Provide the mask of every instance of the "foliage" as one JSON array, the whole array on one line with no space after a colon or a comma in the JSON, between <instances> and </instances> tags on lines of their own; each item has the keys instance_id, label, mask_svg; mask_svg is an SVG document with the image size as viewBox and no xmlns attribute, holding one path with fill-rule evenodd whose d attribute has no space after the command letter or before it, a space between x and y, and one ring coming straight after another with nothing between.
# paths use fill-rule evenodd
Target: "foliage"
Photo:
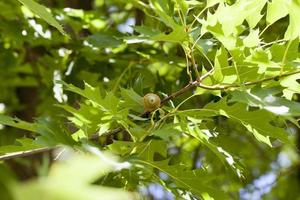
<instances>
[{"instance_id":1,"label":"foliage","mask_svg":"<svg viewBox=\"0 0 300 200\"><path fill-rule=\"evenodd\" d=\"M299 199L299 152L300 81L299 26L300 1L268 0L210 0L204 1L186 0L117 0L61 1L13 0L8 2L0 1L1 16L0 41L0 80L0 161L0 199L40 199L42 194L44 199L234 199ZM142 97L148 93L155 93L161 97L161 107L152 112L145 112ZM25 178L18 174L29 167L31 174ZM74 156L61 156L71 148L75 151ZM46 153L54 151L55 158ZM62 157L63 161L57 161L56 157Z\"/></svg>"}]
</instances>

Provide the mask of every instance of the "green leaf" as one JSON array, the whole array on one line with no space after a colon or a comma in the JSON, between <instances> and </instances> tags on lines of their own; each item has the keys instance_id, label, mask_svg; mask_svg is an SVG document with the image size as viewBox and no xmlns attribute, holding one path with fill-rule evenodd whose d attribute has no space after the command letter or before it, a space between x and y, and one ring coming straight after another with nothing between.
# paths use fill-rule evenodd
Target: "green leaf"
<instances>
[{"instance_id":1,"label":"green leaf","mask_svg":"<svg viewBox=\"0 0 300 200\"><path fill-rule=\"evenodd\" d=\"M277 115L288 116L300 116L300 103L294 102L295 101L290 101L284 98L275 96L277 94L281 92L281 90L275 89L276 88L270 89L257 88L259 87L249 90L245 91L241 90L237 90L231 93L232 95L232 99L230 99L230 102L242 102L254 107L259 107L273 113Z\"/></svg>"},{"instance_id":2,"label":"green leaf","mask_svg":"<svg viewBox=\"0 0 300 200\"><path fill-rule=\"evenodd\" d=\"M171 7L168 2L168 0L150 0L150 6L154 8L153 11L158 15L160 20L163 22L168 26L174 30L178 25L171 16L173 16L169 14L173 12L173 11Z\"/></svg>"},{"instance_id":3,"label":"green leaf","mask_svg":"<svg viewBox=\"0 0 300 200\"><path fill-rule=\"evenodd\" d=\"M255 30L251 30L249 34L243 41L244 45L247 47L252 48L250 47L255 47L259 46L260 41L259 36L259 30L257 29Z\"/></svg>"},{"instance_id":4,"label":"green leaf","mask_svg":"<svg viewBox=\"0 0 300 200\"><path fill-rule=\"evenodd\" d=\"M100 126L103 122L101 119L104 115L105 114L98 109L92 106L89 106L84 104L80 104L80 108L76 109L70 106L66 105L57 105L57 106L62 108L73 115L72 117L68 117L68 118L76 127L82 129L85 134L85 136L89 136L93 134L98 131L99 131Z\"/></svg>"},{"instance_id":5,"label":"green leaf","mask_svg":"<svg viewBox=\"0 0 300 200\"><path fill-rule=\"evenodd\" d=\"M112 92L108 92L106 96L103 98L101 97L99 88L95 87L93 87L87 83L85 81L85 85L84 89L79 88L71 84L69 84L62 82L67 90L71 91L78 94L87 99L95 106L101 107L102 111L109 111L111 115L112 114L116 114L118 110L118 108L120 101Z\"/></svg>"},{"instance_id":6,"label":"green leaf","mask_svg":"<svg viewBox=\"0 0 300 200\"><path fill-rule=\"evenodd\" d=\"M180 127L178 129L183 132L186 133L195 138L202 144L212 151L225 166L230 168L234 174L241 178L243 177L243 173L242 175L243 170L235 160L229 153L220 147L217 146L212 143L211 143L210 139L217 136L215 131L211 131L205 127L205 128L201 127L202 119L206 119L200 115L194 114L193 117L189 115L185 116L180 113L179 112L180 120L179 118L180 123ZM212 110L210 118L211 117L217 114L213 111ZM210 113L208 112L204 112L207 110L203 109L204 113ZM198 112L202 112L201 108ZM193 114L192 113L191 110L189 113ZM199 116L197 117L195 119L195 116ZM208 115L206 118L209 117Z\"/></svg>"},{"instance_id":7,"label":"green leaf","mask_svg":"<svg viewBox=\"0 0 300 200\"><path fill-rule=\"evenodd\" d=\"M271 146L271 142L269 141L269 137L275 138L280 140L286 143L291 143L288 138L287 132L283 131L285 130L271 125L271 121L274 119L274 115L269 112L265 110L261 110L249 111L247 109L247 105L239 103L235 103L235 104L230 106L226 104L226 99L223 99L216 103L211 103L205 106L205 109L210 109L214 110L219 111L219 114L235 120L239 122L247 128L258 140L263 142ZM264 137L264 140L260 139Z\"/></svg>"},{"instance_id":8,"label":"green leaf","mask_svg":"<svg viewBox=\"0 0 300 200\"><path fill-rule=\"evenodd\" d=\"M164 173L174 180L175 184L180 188L193 193L199 196L205 196L207 195L212 197L216 199L227 199L227 195L222 191L217 189L216 190L214 185L208 183L212 180L212 179L210 175L203 169L191 170L187 170L184 166L180 165L173 165L171 166L168 164L169 160L157 161L142 160L138 160L137 162L157 169Z\"/></svg>"},{"instance_id":9,"label":"green leaf","mask_svg":"<svg viewBox=\"0 0 300 200\"><path fill-rule=\"evenodd\" d=\"M171 138L178 136L181 132L177 129L179 125L180 124L173 123L171 124L167 124L162 127L162 128L155 130L151 133L151 135L156 136L163 139L163 140L167 141L171 140Z\"/></svg>"},{"instance_id":10,"label":"green leaf","mask_svg":"<svg viewBox=\"0 0 300 200\"><path fill-rule=\"evenodd\" d=\"M284 57L285 57L285 61L287 65L288 64L291 62L295 62L295 61L298 57L298 50L299 40L298 38L294 40L289 42L289 43L280 44L276 43L271 46L270 51L272 55L272 60L276 62L281 63Z\"/></svg>"},{"instance_id":11,"label":"green leaf","mask_svg":"<svg viewBox=\"0 0 300 200\"><path fill-rule=\"evenodd\" d=\"M208 12L206 20L202 19L197 19L203 26L201 31L202 35L208 31L214 35L228 50L236 49L237 45L237 35L238 37L240 27L246 19L251 29L254 28L262 17L260 13L267 1L268 0L253 0L251 1L236 1L236 3L230 6L225 4L219 4L217 10L212 14Z\"/></svg>"},{"instance_id":12,"label":"green leaf","mask_svg":"<svg viewBox=\"0 0 300 200\"><path fill-rule=\"evenodd\" d=\"M214 79L218 82L222 82L223 79L222 68L224 68L228 67L228 57L226 49L222 46L217 52L216 54L214 67L214 71L213 75Z\"/></svg>"},{"instance_id":13,"label":"green leaf","mask_svg":"<svg viewBox=\"0 0 300 200\"><path fill-rule=\"evenodd\" d=\"M17 152L31 150L42 148L43 146L36 144L35 140L34 140L27 138L23 138L21 139L17 139L15 143L12 145L8 145L0 146L0 154L4 154Z\"/></svg>"},{"instance_id":14,"label":"green leaf","mask_svg":"<svg viewBox=\"0 0 300 200\"><path fill-rule=\"evenodd\" d=\"M25 130L33 132L37 132L37 126L36 124L27 122L16 118L12 118L8 116L6 116L2 114L0 114L0 124L9 126Z\"/></svg>"},{"instance_id":15,"label":"green leaf","mask_svg":"<svg viewBox=\"0 0 300 200\"><path fill-rule=\"evenodd\" d=\"M94 47L101 48L112 47L117 47L122 44L122 42L111 35L106 34L102 33L98 33L87 37L88 44L89 43Z\"/></svg>"},{"instance_id":16,"label":"green leaf","mask_svg":"<svg viewBox=\"0 0 300 200\"><path fill-rule=\"evenodd\" d=\"M184 28L185 27L180 26L176 26L173 31L169 34L165 34L163 33L150 37L151 40L159 41L174 42L181 43L187 40L188 39L188 35Z\"/></svg>"},{"instance_id":17,"label":"green leaf","mask_svg":"<svg viewBox=\"0 0 300 200\"><path fill-rule=\"evenodd\" d=\"M37 143L42 145L49 146L57 146L55 145L62 144L72 146L76 144L76 142L72 139L70 130L62 123L62 121L52 119L52 118L41 118L35 123L37 124L37 128L36 133L40 134L39 135L36 139Z\"/></svg>"},{"instance_id":18,"label":"green leaf","mask_svg":"<svg viewBox=\"0 0 300 200\"><path fill-rule=\"evenodd\" d=\"M126 141L120 141L114 140L112 144L108 145L108 148L114 153L118 155L123 156L127 155L135 148L140 144L138 143Z\"/></svg>"},{"instance_id":19,"label":"green leaf","mask_svg":"<svg viewBox=\"0 0 300 200\"><path fill-rule=\"evenodd\" d=\"M21 129L33 132L39 134L37 141L38 144L48 146L46 145L53 146L60 144L72 145L75 143L71 137L71 135L70 131L63 126L58 122L55 121L51 119L44 119L40 118L37 122L33 123L26 122L15 118L13 118L3 115L0 114L0 124L1 124Z\"/></svg>"},{"instance_id":20,"label":"green leaf","mask_svg":"<svg viewBox=\"0 0 300 200\"><path fill-rule=\"evenodd\" d=\"M136 31L142 35L145 36L150 36L148 37L154 36L160 34L160 31L156 30L151 27L145 26L135 26L134 29Z\"/></svg>"},{"instance_id":21,"label":"green leaf","mask_svg":"<svg viewBox=\"0 0 300 200\"><path fill-rule=\"evenodd\" d=\"M70 91L78 94L88 99L93 103L101 107L102 97L101 97L99 88L95 88L90 85L87 83L86 82L84 83L85 85L84 89L81 89L77 87L72 84L69 84L62 82L66 89Z\"/></svg>"},{"instance_id":22,"label":"green leaf","mask_svg":"<svg viewBox=\"0 0 300 200\"><path fill-rule=\"evenodd\" d=\"M226 49L231 50L236 48L236 37L232 34L227 34L224 32L222 24L220 22L211 20L213 21L212 22L208 21L207 22L203 20L197 19L203 26L201 32L202 30L201 34L203 35L207 32L209 32L213 34L224 46ZM208 17L208 19L212 16L209 12ZM233 29L235 29L234 27Z\"/></svg>"},{"instance_id":23,"label":"green leaf","mask_svg":"<svg viewBox=\"0 0 300 200\"><path fill-rule=\"evenodd\" d=\"M289 40L293 40L299 37L300 35L300 28L299 24L300 18L299 14L300 10L300 0L294 0L288 2L289 18L289 25L287 30L284 36L284 39Z\"/></svg>"},{"instance_id":24,"label":"green leaf","mask_svg":"<svg viewBox=\"0 0 300 200\"><path fill-rule=\"evenodd\" d=\"M269 50L265 50L261 48L258 48L254 50L251 50L251 55L248 56L245 61L246 63L250 63L256 65L257 65L258 69L257 73L259 74L263 74L267 72L268 70L275 69L279 70L280 68L280 64L278 63L276 63L271 60L272 56L270 51ZM250 78L249 76L248 74L248 78Z\"/></svg>"},{"instance_id":25,"label":"green leaf","mask_svg":"<svg viewBox=\"0 0 300 200\"><path fill-rule=\"evenodd\" d=\"M168 156L167 155L167 145L165 141L161 140L150 140L150 141L140 144L136 150L137 154L138 152L138 157L142 159L142 160L146 160L153 161L154 159L155 153L157 153L164 157Z\"/></svg>"},{"instance_id":26,"label":"green leaf","mask_svg":"<svg viewBox=\"0 0 300 200\"><path fill-rule=\"evenodd\" d=\"M223 0L207 0L207 6L205 7L210 7L220 3L223 3L225 1Z\"/></svg>"},{"instance_id":27,"label":"green leaf","mask_svg":"<svg viewBox=\"0 0 300 200\"><path fill-rule=\"evenodd\" d=\"M300 0L287 1L281 0L272 0L274 1L268 3L267 16L267 21L270 25L289 14L289 25L287 30L285 33L284 39L289 40L293 40L300 36L300 28L298 25L300 18L298 13L300 12Z\"/></svg>"},{"instance_id":28,"label":"green leaf","mask_svg":"<svg viewBox=\"0 0 300 200\"><path fill-rule=\"evenodd\" d=\"M265 5L267 1L268 0L253 0L248 2L247 2L245 10L242 12L244 12L246 16L247 14L246 18L245 18L249 25L249 26L251 29L255 27L261 19L264 16L261 13L261 12Z\"/></svg>"},{"instance_id":29,"label":"green leaf","mask_svg":"<svg viewBox=\"0 0 300 200\"><path fill-rule=\"evenodd\" d=\"M112 92L108 92L105 97L101 102L101 106L105 108L105 110L107 110L111 112L112 114L116 114L118 111L118 109L120 101Z\"/></svg>"},{"instance_id":30,"label":"green leaf","mask_svg":"<svg viewBox=\"0 0 300 200\"><path fill-rule=\"evenodd\" d=\"M225 195L222 191L216 190L213 186L209 186L208 183L213 179L204 169L190 170L182 165L175 165L171 166L167 163L169 163L169 159L160 161L154 161L156 152L157 154L158 152L161 156L166 157L167 153L166 142L159 140L150 140L150 141L140 144L136 147L136 151L138 155L139 160L135 159L131 161L141 163L152 168L155 168L166 174L171 178L172 178L179 188L184 189L193 193L200 196L207 194L207 193L212 196L218 199L225 196Z\"/></svg>"},{"instance_id":31,"label":"green leaf","mask_svg":"<svg viewBox=\"0 0 300 200\"><path fill-rule=\"evenodd\" d=\"M281 78L280 85L281 85L286 88L283 91L284 97L290 100L292 99L294 94L300 94L300 85L298 81L299 79L299 74L294 74L296 75L293 75L286 77L282 79Z\"/></svg>"},{"instance_id":32,"label":"green leaf","mask_svg":"<svg viewBox=\"0 0 300 200\"><path fill-rule=\"evenodd\" d=\"M44 20L49 24L52 26L53 26L59 30L62 34L66 35L62 27L51 14L51 13L47 11L47 9L43 6L39 4L32 0L19 0L19 2L20 2L31 10L34 14L38 16Z\"/></svg>"},{"instance_id":33,"label":"green leaf","mask_svg":"<svg viewBox=\"0 0 300 200\"><path fill-rule=\"evenodd\" d=\"M126 108L131 109L136 112L140 113L144 111L142 99L142 97L136 93L133 89L127 89L121 88L121 94L124 100L124 103L121 105Z\"/></svg>"},{"instance_id":34,"label":"green leaf","mask_svg":"<svg viewBox=\"0 0 300 200\"><path fill-rule=\"evenodd\" d=\"M267 12L266 19L267 23L271 25L272 24L278 20L288 15L288 8L286 2L286 0L272 0L272 2L268 2Z\"/></svg>"},{"instance_id":35,"label":"green leaf","mask_svg":"<svg viewBox=\"0 0 300 200\"><path fill-rule=\"evenodd\" d=\"M175 0L175 1L178 5L184 16L187 14L188 10L188 5L186 1L184 0Z\"/></svg>"}]
</instances>

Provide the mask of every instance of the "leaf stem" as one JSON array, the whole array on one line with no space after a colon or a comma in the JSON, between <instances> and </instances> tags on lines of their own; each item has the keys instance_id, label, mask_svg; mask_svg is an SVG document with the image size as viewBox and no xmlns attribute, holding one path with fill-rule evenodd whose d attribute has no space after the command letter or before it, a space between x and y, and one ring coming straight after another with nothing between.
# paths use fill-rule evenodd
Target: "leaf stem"
<instances>
[{"instance_id":1,"label":"leaf stem","mask_svg":"<svg viewBox=\"0 0 300 200\"><path fill-rule=\"evenodd\" d=\"M196 76L196 80L199 81L200 79L200 74L197 68L197 67L194 56L193 50L191 47L190 52L190 54L193 68L195 72Z\"/></svg>"},{"instance_id":2,"label":"leaf stem","mask_svg":"<svg viewBox=\"0 0 300 200\"><path fill-rule=\"evenodd\" d=\"M289 41L285 50L281 64L282 65L281 68L280 74L282 74L284 70L285 62L286 64L287 54L292 42L292 40L289 40Z\"/></svg>"},{"instance_id":3,"label":"leaf stem","mask_svg":"<svg viewBox=\"0 0 300 200\"><path fill-rule=\"evenodd\" d=\"M134 62L132 61L130 62L129 62L128 66L124 69L122 73L116 82L112 90L113 93L115 93L117 89L117 88L119 85L123 77L126 73L132 66Z\"/></svg>"},{"instance_id":4,"label":"leaf stem","mask_svg":"<svg viewBox=\"0 0 300 200\"><path fill-rule=\"evenodd\" d=\"M263 33L272 25L270 24L269 24L260 32L259 37L263 35Z\"/></svg>"},{"instance_id":5,"label":"leaf stem","mask_svg":"<svg viewBox=\"0 0 300 200\"><path fill-rule=\"evenodd\" d=\"M199 18L208 8L209 7L205 7L205 9L204 7L202 11L201 9L201 12L196 16L194 16L194 20L192 22L189 26L191 29L192 27L197 20L197 18Z\"/></svg>"}]
</instances>

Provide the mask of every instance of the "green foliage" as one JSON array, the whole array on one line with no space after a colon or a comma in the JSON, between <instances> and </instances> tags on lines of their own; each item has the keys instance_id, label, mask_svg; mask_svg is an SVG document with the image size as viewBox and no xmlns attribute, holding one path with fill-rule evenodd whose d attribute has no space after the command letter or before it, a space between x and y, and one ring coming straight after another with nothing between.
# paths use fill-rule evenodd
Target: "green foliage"
<instances>
[{"instance_id":1,"label":"green foliage","mask_svg":"<svg viewBox=\"0 0 300 200\"><path fill-rule=\"evenodd\" d=\"M47 10L45 7L39 4L32 0L19 0L22 4L29 8L33 13L40 17L48 23L56 28L63 34L65 34L65 33L62 27L53 17Z\"/></svg>"},{"instance_id":2,"label":"green foliage","mask_svg":"<svg viewBox=\"0 0 300 200\"><path fill-rule=\"evenodd\" d=\"M300 108L299 100L300 90L299 77L300 71L299 42L300 30L298 25L300 9L300 1L266 0L227 0L187 1L183 0L79 1L52 1L17 0L6 2L0 0L1 17L0 40L0 91L0 166L0 197L6 199L194 199L290 199L299 197L298 189L300 181L295 175L299 170L299 124ZM142 97L148 93L155 93L162 98L162 106L153 112L145 112ZM263 186L259 185L259 180L271 174L274 180L271 184L265 179ZM157 197L158 191L151 190L153 186L162 188L163 197ZM69 148L76 152L74 157L64 153ZM54 151L54 156L39 152ZM23 172L32 172L23 178ZM116 162L115 155L122 161ZM57 154L55 150L65 149ZM290 180L293 184L286 187Z\"/></svg>"}]
</instances>

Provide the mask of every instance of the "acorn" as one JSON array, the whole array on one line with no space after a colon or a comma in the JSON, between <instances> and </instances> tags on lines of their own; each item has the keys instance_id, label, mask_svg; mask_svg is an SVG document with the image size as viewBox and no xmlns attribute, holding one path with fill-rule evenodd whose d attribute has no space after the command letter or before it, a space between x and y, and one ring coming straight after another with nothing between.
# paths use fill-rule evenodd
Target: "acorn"
<instances>
[{"instance_id":1,"label":"acorn","mask_svg":"<svg viewBox=\"0 0 300 200\"><path fill-rule=\"evenodd\" d=\"M153 93L150 93L146 94L143 98L143 104L145 111L149 112L153 111L157 109L161 106L161 100L159 96Z\"/></svg>"}]
</instances>

